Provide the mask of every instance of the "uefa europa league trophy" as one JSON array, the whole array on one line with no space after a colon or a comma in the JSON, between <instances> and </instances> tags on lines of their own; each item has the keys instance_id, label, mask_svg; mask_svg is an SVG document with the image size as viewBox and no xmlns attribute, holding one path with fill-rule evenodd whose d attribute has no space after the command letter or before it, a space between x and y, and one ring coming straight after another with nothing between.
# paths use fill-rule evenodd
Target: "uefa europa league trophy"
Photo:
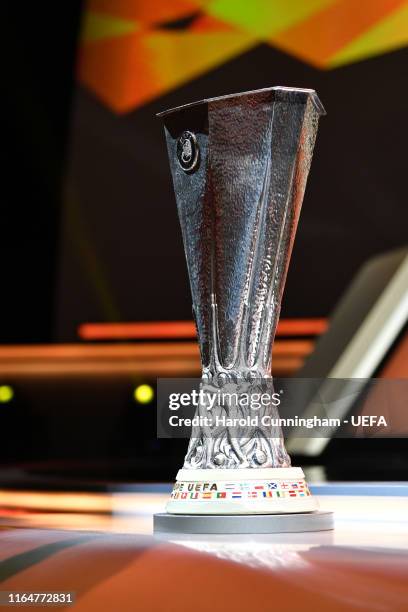
<instances>
[{"instance_id":1,"label":"uefa europa league trophy","mask_svg":"<svg viewBox=\"0 0 408 612\"><path fill-rule=\"evenodd\" d=\"M325 111L314 90L274 87L210 99L169 110L158 115L163 118L171 170L185 250L203 370L201 388L210 392L229 391L232 396L251 395L271 385L271 354L286 276L312 156L319 118ZM280 427L263 425L265 418L250 426L219 425L217 416L253 416L251 409L238 403L227 406L220 401L210 408L202 401L197 410L205 424L194 427L186 457L164 514L155 516L155 529L161 531L217 532L216 519L220 531L298 531L330 528L309 491L302 470L291 466ZM278 417L276 404L261 408L262 416ZM319 523L310 524L309 513L319 517ZM277 527L276 518L284 519Z\"/></svg>"}]
</instances>

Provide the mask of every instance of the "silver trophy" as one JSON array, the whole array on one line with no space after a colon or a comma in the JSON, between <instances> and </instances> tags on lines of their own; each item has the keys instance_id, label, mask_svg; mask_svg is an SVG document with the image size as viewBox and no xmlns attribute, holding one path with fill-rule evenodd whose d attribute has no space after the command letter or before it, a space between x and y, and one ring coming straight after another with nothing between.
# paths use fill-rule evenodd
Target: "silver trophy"
<instances>
[{"instance_id":1,"label":"silver trophy","mask_svg":"<svg viewBox=\"0 0 408 612\"><path fill-rule=\"evenodd\" d=\"M201 422L194 427L183 468L179 471L166 514L155 518L156 529L165 530L227 530L226 519L240 532L244 528L240 515L248 515L258 523L249 530L279 530L275 519L293 513L310 513L320 518L311 528L328 528L307 486L302 469L291 467L280 427L272 424L278 415L277 401L259 407L255 415L250 401L243 405L242 398L252 399L272 387L271 370L272 349L288 267L313 151L319 118L325 111L314 90L274 87L210 99L169 110L160 114L164 123L169 158L186 257L202 364L202 390L220 398L212 406L202 400L196 410Z\"/></svg>"}]
</instances>

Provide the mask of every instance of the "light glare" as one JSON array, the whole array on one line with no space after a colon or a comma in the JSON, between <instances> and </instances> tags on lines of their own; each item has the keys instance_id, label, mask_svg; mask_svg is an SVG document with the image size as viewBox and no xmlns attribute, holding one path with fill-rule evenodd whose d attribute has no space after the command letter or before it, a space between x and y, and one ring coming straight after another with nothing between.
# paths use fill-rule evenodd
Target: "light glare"
<instances>
[{"instance_id":1,"label":"light glare","mask_svg":"<svg viewBox=\"0 0 408 612\"><path fill-rule=\"evenodd\" d=\"M154 397L154 390L151 385L145 384L141 384L135 388L134 393L134 398L137 403L144 404L150 403Z\"/></svg>"},{"instance_id":2,"label":"light glare","mask_svg":"<svg viewBox=\"0 0 408 612\"><path fill-rule=\"evenodd\" d=\"M0 403L6 403L10 402L13 398L14 396L14 392L13 388L9 385L0 385Z\"/></svg>"}]
</instances>

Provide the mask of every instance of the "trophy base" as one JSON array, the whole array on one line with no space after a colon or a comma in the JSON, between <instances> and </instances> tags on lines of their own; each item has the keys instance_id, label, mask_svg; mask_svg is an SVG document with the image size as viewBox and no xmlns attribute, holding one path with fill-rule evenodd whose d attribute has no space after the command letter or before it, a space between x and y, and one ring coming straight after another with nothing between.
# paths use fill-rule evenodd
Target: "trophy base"
<instances>
[{"instance_id":1,"label":"trophy base","mask_svg":"<svg viewBox=\"0 0 408 612\"><path fill-rule=\"evenodd\" d=\"M174 515L166 513L154 514L154 533L211 534L262 534L285 533L295 533L334 530L333 512L316 511L305 513L277 514L262 515L260 514L232 515Z\"/></svg>"},{"instance_id":2,"label":"trophy base","mask_svg":"<svg viewBox=\"0 0 408 612\"><path fill-rule=\"evenodd\" d=\"M290 468L212 469L183 469L179 470L170 500L165 507L168 514L193 515L248 515L259 514L263 515L314 512L319 508L317 502L311 495L301 468L290 467Z\"/></svg>"}]
</instances>

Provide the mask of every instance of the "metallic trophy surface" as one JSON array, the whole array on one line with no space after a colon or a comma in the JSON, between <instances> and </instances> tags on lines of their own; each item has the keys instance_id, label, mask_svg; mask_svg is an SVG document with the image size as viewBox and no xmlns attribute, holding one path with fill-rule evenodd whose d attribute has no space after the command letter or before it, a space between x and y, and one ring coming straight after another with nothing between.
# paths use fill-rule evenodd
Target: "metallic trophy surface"
<instances>
[{"instance_id":1,"label":"metallic trophy surface","mask_svg":"<svg viewBox=\"0 0 408 612\"><path fill-rule=\"evenodd\" d=\"M319 117L326 113L314 90L274 87L210 99L169 110L158 115L163 118L169 158L189 275L194 313L202 362L202 389L251 395L271 382L272 345L279 316L281 301L315 141ZM168 515L211 515L265 514L313 512L317 504L310 494L301 469L291 467L280 427L216 425L216 417L224 413L230 417L249 415L249 408L218 402L210 409L203 403L198 406L197 414L207 417L207 424L194 427L183 468L179 471L171 499L167 505ZM277 406L262 407L262 415L278 416Z\"/></svg>"}]
</instances>

